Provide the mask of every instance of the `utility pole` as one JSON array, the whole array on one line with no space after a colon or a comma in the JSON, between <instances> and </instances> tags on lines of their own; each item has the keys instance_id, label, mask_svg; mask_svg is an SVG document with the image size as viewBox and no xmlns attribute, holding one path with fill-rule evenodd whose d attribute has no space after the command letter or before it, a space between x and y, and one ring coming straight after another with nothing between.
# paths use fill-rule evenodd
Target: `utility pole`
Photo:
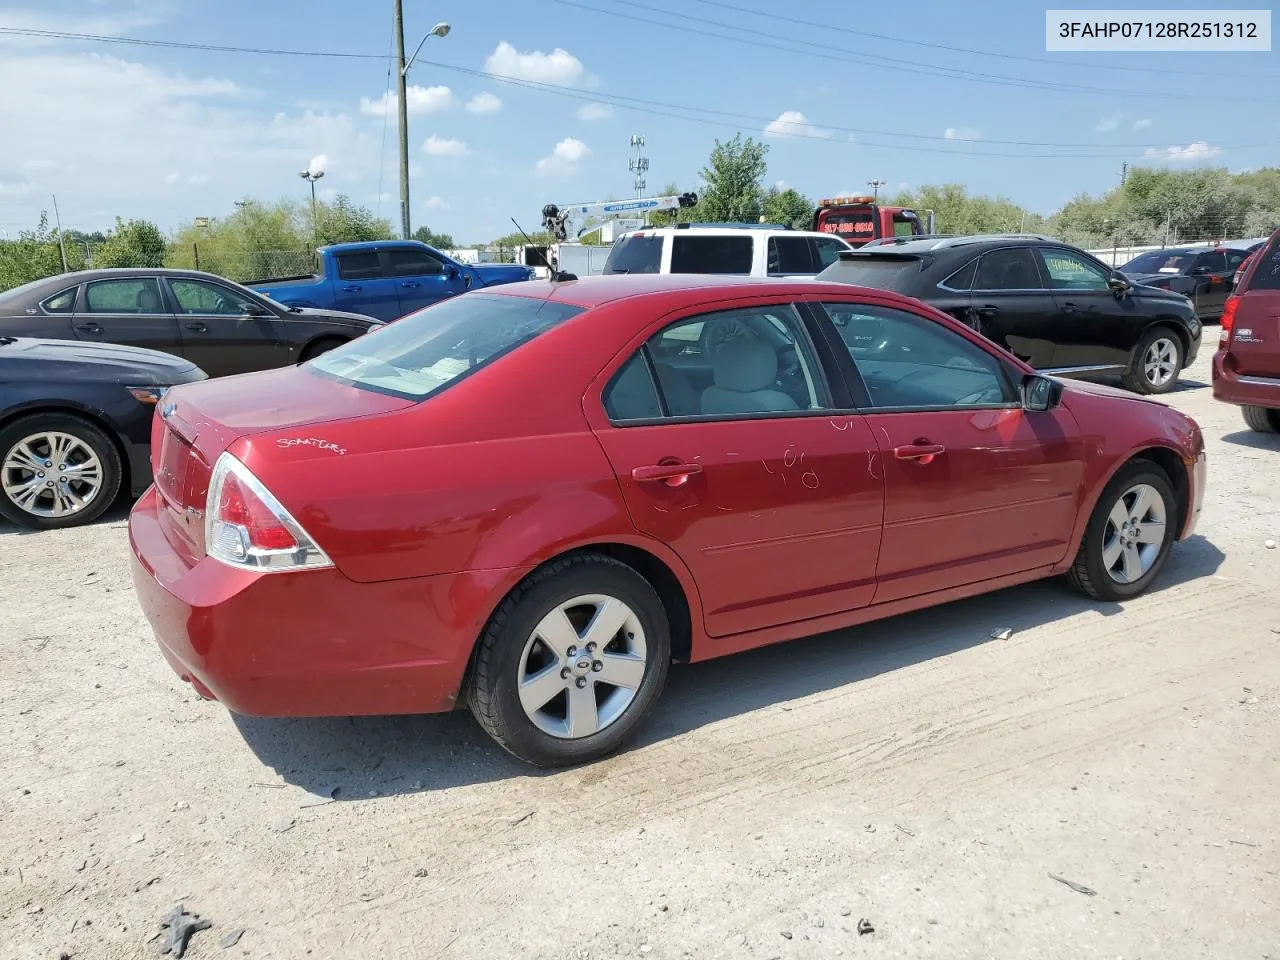
<instances>
[{"instance_id":1,"label":"utility pole","mask_svg":"<svg viewBox=\"0 0 1280 960\"><path fill-rule=\"evenodd\" d=\"M629 144L636 152L636 156L629 160L628 168L634 175L634 186L637 198L643 197L647 185L644 175L649 168L649 159L641 155L641 150L645 143L644 135L633 135L630 139Z\"/></svg>"},{"instance_id":2,"label":"utility pole","mask_svg":"<svg viewBox=\"0 0 1280 960\"><path fill-rule=\"evenodd\" d=\"M1122 188L1127 180L1127 176L1129 165L1127 161L1122 163L1122 168L1120 172L1120 184Z\"/></svg>"},{"instance_id":3,"label":"utility pole","mask_svg":"<svg viewBox=\"0 0 1280 960\"><path fill-rule=\"evenodd\" d=\"M396 58L397 92L397 103L399 135L400 194L402 239L408 240L411 235L409 181L408 135L406 89L406 68L402 0L394 0L394 15Z\"/></svg>"},{"instance_id":4,"label":"utility pole","mask_svg":"<svg viewBox=\"0 0 1280 960\"><path fill-rule=\"evenodd\" d=\"M51 194L55 211L55 222L57 226L59 237L59 245L61 257L62 268L64 273L69 271L65 245L56 196Z\"/></svg>"}]
</instances>

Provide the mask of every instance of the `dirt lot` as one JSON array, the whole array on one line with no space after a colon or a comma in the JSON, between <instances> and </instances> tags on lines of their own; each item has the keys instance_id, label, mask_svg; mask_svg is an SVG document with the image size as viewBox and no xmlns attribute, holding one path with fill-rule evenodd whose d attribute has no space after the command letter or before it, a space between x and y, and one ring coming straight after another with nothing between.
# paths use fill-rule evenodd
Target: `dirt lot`
<instances>
[{"instance_id":1,"label":"dirt lot","mask_svg":"<svg viewBox=\"0 0 1280 960\"><path fill-rule=\"evenodd\" d=\"M587 768L542 775L516 764L485 740L468 716L291 722L238 719L190 694L159 657L129 587L123 514L84 530L28 536L0 527L0 958L128 958L159 955L158 921L178 900L215 923L195 937L187 956L422 958L937 957L1280 958L1280 596L1275 589L1280 533L1280 442L1246 433L1238 412L1211 400L1206 352L1170 402L1199 419L1210 445L1210 488L1197 538L1178 546L1157 592L1122 606L1092 606L1050 581L908 617L674 672L658 718L634 750ZM242 926L239 943L223 951L220 938Z\"/></svg>"}]
</instances>

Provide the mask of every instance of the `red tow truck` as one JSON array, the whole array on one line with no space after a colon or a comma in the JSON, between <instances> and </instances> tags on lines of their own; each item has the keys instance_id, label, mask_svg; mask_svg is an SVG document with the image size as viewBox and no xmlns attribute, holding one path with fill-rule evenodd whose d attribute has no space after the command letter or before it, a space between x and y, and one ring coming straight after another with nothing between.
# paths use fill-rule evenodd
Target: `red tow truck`
<instances>
[{"instance_id":1,"label":"red tow truck","mask_svg":"<svg viewBox=\"0 0 1280 960\"><path fill-rule=\"evenodd\" d=\"M873 240L898 236L928 236L934 234L934 214L932 210L921 213L909 208L878 204L873 196L843 196L821 199L813 219L813 230L835 234L856 248Z\"/></svg>"}]
</instances>

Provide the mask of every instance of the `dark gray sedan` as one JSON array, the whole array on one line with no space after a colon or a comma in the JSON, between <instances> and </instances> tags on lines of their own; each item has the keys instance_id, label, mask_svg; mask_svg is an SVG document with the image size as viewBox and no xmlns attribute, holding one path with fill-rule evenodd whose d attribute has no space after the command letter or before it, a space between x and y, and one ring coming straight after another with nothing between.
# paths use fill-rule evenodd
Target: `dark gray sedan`
<instances>
[{"instance_id":1,"label":"dark gray sedan","mask_svg":"<svg viewBox=\"0 0 1280 960\"><path fill-rule=\"evenodd\" d=\"M284 306L233 282L204 272L149 268L86 270L43 279L0 293L0 335L122 344L162 351L185 358L213 377L287 366L312 357L383 325L379 320L357 314Z\"/></svg>"}]
</instances>

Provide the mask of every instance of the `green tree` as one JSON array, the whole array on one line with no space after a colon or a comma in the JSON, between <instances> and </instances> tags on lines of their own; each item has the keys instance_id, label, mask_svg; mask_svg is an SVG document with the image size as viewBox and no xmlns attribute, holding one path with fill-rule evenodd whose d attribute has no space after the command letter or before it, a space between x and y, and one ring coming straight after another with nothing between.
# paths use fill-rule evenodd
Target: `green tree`
<instances>
[{"instance_id":1,"label":"green tree","mask_svg":"<svg viewBox=\"0 0 1280 960\"><path fill-rule=\"evenodd\" d=\"M57 231L49 229L47 212L42 212L35 229L20 232L17 240L0 240L0 290L4 290L36 280L62 273L62 252ZM66 246L67 267L71 270L83 269L85 262L83 245L68 242Z\"/></svg>"},{"instance_id":2,"label":"green tree","mask_svg":"<svg viewBox=\"0 0 1280 960\"><path fill-rule=\"evenodd\" d=\"M117 217L115 228L93 254L95 267L158 267L163 266L168 247L165 237L156 225L146 220L132 219L126 222Z\"/></svg>"},{"instance_id":3,"label":"green tree","mask_svg":"<svg viewBox=\"0 0 1280 960\"><path fill-rule=\"evenodd\" d=\"M413 235L414 239L440 250L454 249L456 245L452 236L445 233L438 233L426 226L421 226L414 231Z\"/></svg>"},{"instance_id":4,"label":"green tree","mask_svg":"<svg viewBox=\"0 0 1280 960\"><path fill-rule=\"evenodd\" d=\"M762 183L767 171L768 146L749 137L744 139L740 133L727 142L716 140L707 165L701 172L704 188L699 197L699 202L693 210L680 210L679 221L758 222L763 209L764 195Z\"/></svg>"},{"instance_id":5,"label":"green tree","mask_svg":"<svg viewBox=\"0 0 1280 960\"><path fill-rule=\"evenodd\" d=\"M909 207L916 210L924 217L931 209L935 217L935 231L939 233L960 234L1003 232L1039 232L1045 228L1044 218L1018 205L1007 198L968 194L966 189L962 184L950 183L938 186L926 185L913 192L902 193L888 201L892 205Z\"/></svg>"},{"instance_id":6,"label":"green tree","mask_svg":"<svg viewBox=\"0 0 1280 960\"><path fill-rule=\"evenodd\" d=\"M390 221L377 218L370 209L354 204L346 195L339 195L330 203L317 203L316 232L321 244L331 244L349 242L361 242L390 239L392 235Z\"/></svg>"},{"instance_id":7,"label":"green tree","mask_svg":"<svg viewBox=\"0 0 1280 960\"><path fill-rule=\"evenodd\" d=\"M763 218L765 222L783 224L797 230L811 230L816 206L813 201L791 188L781 189L773 187L766 192L763 201Z\"/></svg>"}]
</instances>

